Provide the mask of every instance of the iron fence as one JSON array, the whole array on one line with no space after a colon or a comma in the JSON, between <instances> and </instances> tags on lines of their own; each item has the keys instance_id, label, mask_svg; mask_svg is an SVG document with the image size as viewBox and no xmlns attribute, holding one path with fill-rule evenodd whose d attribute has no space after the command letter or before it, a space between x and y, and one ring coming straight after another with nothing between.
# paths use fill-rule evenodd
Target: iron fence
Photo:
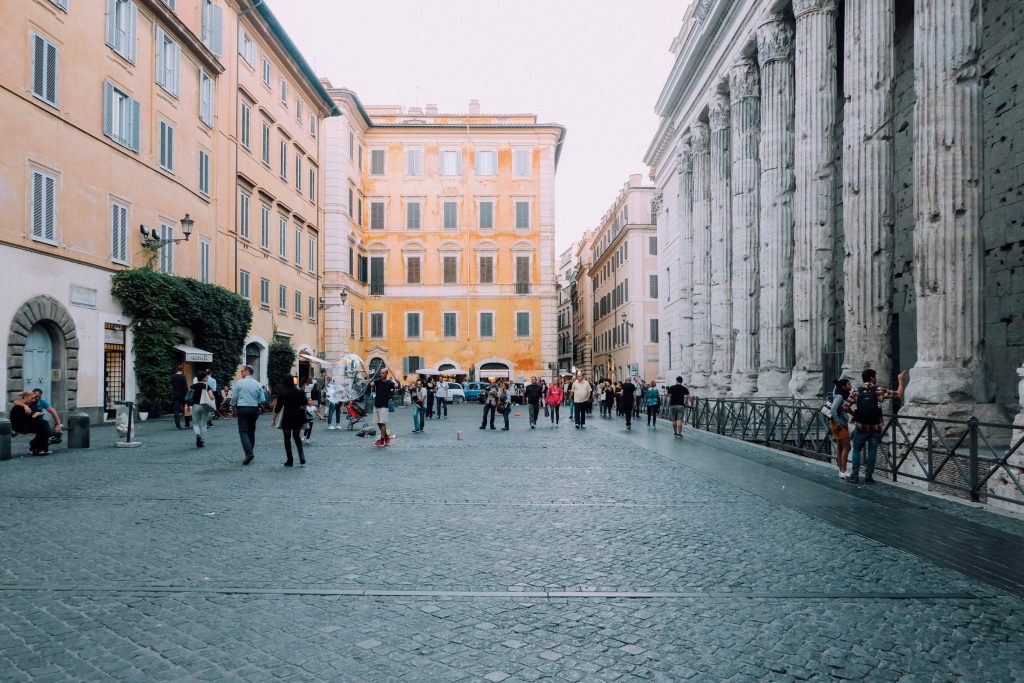
<instances>
[{"instance_id":1,"label":"iron fence","mask_svg":"<svg viewBox=\"0 0 1024 683\"><path fill-rule=\"evenodd\" d=\"M1024 431L1011 425L981 422L974 418L963 420L927 417L901 413L885 415L886 422L876 468L896 481L901 477L926 483L928 488L969 498L973 501L1024 505ZM687 408L684 421L695 428L828 462L834 461L835 449L827 419L820 411L823 401L786 398L695 398L693 406ZM662 398L661 416L668 419L667 398Z\"/></svg>"}]
</instances>

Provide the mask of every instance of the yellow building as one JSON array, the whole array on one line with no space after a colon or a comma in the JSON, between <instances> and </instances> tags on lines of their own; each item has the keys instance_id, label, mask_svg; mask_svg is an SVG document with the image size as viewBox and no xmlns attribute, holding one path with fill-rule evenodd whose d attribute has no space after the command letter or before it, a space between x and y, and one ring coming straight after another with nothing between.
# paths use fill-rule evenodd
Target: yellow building
<instances>
[{"instance_id":1,"label":"yellow building","mask_svg":"<svg viewBox=\"0 0 1024 683\"><path fill-rule=\"evenodd\" d=\"M320 119L335 110L332 101L265 5L248 0L204 0L177 3L160 0L35 0L4 5L0 12L0 40L7 50L0 66L0 188L0 206L6 219L0 226L0 256L5 264L6 295L0 301L6 371L0 378L0 393L9 400L23 389L42 387L60 412L82 408L97 418L110 412L115 401L135 396L130 323L109 293L113 273L143 265L151 258L141 228L160 239L182 239L186 214L193 222L189 240L165 244L154 257L158 269L248 293L255 312L248 358L265 369L265 348L275 329L305 351L319 350L316 300L322 247L320 235ZM269 209L269 239L263 239L264 209ZM280 221L284 221L285 244L280 243Z\"/></svg>"},{"instance_id":2,"label":"yellow building","mask_svg":"<svg viewBox=\"0 0 1024 683\"><path fill-rule=\"evenodd\" d=\"M428 368L460 378L523 377L554 374L557 360L556 277L554 246L554 179L565 130L561 125L539 123L534 115L482 115L475 100L465 114L442 114L434 107L363 106L350 90L329 90L347 115L328 122L329 131L327 200L328 212L340 211L337 233L331 231L332 217L328 214L328 250L339 256L325 268L325 292L339 285L352 289L344 308L326 322L327 348L357 352L375 365L384 363L403 376Z\"/></svg>"}]
</instances>

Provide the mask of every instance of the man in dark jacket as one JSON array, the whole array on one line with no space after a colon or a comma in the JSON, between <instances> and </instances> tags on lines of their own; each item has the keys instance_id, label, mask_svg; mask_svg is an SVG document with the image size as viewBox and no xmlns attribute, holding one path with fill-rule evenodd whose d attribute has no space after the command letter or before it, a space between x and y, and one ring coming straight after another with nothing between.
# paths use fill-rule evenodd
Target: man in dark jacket
<instances>
[{"instance_id":1,"label":"man in dark jacket","mask_svg":"<svg viewBox=\"0 0 1024 683\"><path fill-rule=\"evenodd\" d=\"M176 429L182 429L181 420L184 404L184 400L188 390L188 383L183 373L183 369L181 365L177 366L175 374L170 378L172 407Z\"/></svg>"},{"instance_id":2,"label":"man in dark jacket","mask_svg":"<svg viewBox=\"0 0 1024 683\"><path fill-rule=\"evenodd\" d=\"M540 402L543 394L543 390L536 377L532 377L530 385L525 386L524 395L528 405L530 429L535 429L537 420L539 415Z\"/></svg>"}]
</instances>

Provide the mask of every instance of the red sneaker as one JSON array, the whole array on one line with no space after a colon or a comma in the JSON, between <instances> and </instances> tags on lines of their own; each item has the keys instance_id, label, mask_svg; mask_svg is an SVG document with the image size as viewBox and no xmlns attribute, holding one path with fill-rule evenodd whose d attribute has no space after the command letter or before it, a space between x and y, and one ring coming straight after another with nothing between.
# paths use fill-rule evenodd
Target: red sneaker
<instances>
[{"instance_id":1,"label":"red sneaker","mask_svg":"<svg viewBox=\"0 0 1024 683\"><path fill-rule=\"evenodd\" d=\"M384 445L389 447L391 439L389 438L385 440Z\"/></svg>"},{"instance_id":2,"label":"red sneaker","mask_svg":"<svg viewBox=\"0 0 1024 683\"><path fill-rule=\"evenodd\" d=\"M374 442L373 446L377 447L381 447L387 445L385 441L378 439L378 440Z\"/></svg>"}]
</instances>

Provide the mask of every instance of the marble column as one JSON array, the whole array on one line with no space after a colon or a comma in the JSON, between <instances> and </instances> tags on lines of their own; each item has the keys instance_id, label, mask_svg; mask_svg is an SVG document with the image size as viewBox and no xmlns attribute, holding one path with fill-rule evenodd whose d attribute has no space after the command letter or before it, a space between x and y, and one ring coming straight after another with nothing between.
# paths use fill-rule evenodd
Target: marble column
<instances>
[{"instance_id":1,"label":"marble column","mask_svg":"<svg viewBox=\"0 0 1024 683\"><path fill-rule=\"evenodd\" d=\"M700 389L707 388L710 383L712 355L710 231L711 213L710 138L708 123L698 121L691 126L693 151L692 196L691 226L693 231L692 248L692 268L693 290L692 304L693 322L693 371L691 377L691 386Z\"/></svg>"},{"instance_id":2,"label":"marble column","mask_svg":"<svg viewBox=\"0 0 1024 683\"><path fill-rule=\"evenodd\" d=\"M894 13L893 0L847 0L845 5L844 56L843 193L845 336L844 374L857 379L864 368L875 368L882 383L888 383L892 369L890 332L892 313L894 226L893 177L893 143Z\"/></svg>"},{"instance_id":3,"label":"marble column","mask_svg":"<svg viewBox=\"0 0 1024 683\"><path fill-rule=\"evenodd\" d=\"M795 128L797 132L795 145L794 297L795 344L796 360L789 387L796 397L813 397L822 389L822 353L831 347L831 338L834 334L834 306L835 288L833 268L834 232L834 188L835 130L837 89L836 0L794 0L793 7L796 18L796 47Z\"/></svg>"},{"instance_id":4,"label":"marble column","mask_svg":"<svg viewBox=\"0 0 1024 683\"><path fill-rule=\"evenodd\" d=\"M757 389L758 351L758 313L759 276L758 269L759 230L758 230L760 165L758 160L760 133L760 80L757 66L752 59L743 59L733 66L729 72L732 140L731 176L733 233L732 238L732 327L735 343L731 385L732 395L745 396L753 394Z\"/></svg>"},{"instance_id":5,"label":"marble column","mask_svg":"<svg viewBox=\"0 0 1024 683\"><path fill-rule=\"evenodd\" d=\"M677 170L679 183L678 188L678 205L677 214L679 218L681 244L680 248L679 285L681 308L680 343L682 350L680 368L681 374L688 382L693 370L693 289L693 266L692 255L694 235L692 217L693 152L691 139L688 134L680 142Z\"/></svg>"},{"instance_id":6,"label":"marble column","mask_svg":"<svg viewBox=\"0 0 1024 683\"><path fill-rule=\"evenodd\" d=\"M759 318L759 350L758 395L778 398L788 395L791 372L794 365L793 270L794 115L794 99L793 28L781 15L772 15L757 31L758 58L761 69L760 201L760 243L758 261L760 272Z\"/></svg>"},{"instance_id":7,"label":"marble column","mask_svg":"<svg viewBox=\"0 0 1024 683\"><path fill-rule=\"evenodd\" d=\"M730 99L728 93L716 92L711 95L709 110L710 134L710 181L711 215L710 227L711 281L712 374L711 383L716 393L725 394L730 388L734 350L734 340L732 332L732 267L731 152Z\"/></svg>"},{"instance_id":8,"label":"marble column","mask_svg":"<svg viewBox=\"0 0 1024 683\"><path fill-rule=\"evenodd\" d=\"M983 420L991 410L979 405L988 402L983 359L983 240L980 221L982 213L982 91L979 62L982 33L981 4L973 0L948 0L941 2L916 2L914 13L914 66L915 84L914 127L915 285L917 300L917 361L910 375L907 398L931 414L964 415L972 412Z\"/></svg>"}]
</instances>

